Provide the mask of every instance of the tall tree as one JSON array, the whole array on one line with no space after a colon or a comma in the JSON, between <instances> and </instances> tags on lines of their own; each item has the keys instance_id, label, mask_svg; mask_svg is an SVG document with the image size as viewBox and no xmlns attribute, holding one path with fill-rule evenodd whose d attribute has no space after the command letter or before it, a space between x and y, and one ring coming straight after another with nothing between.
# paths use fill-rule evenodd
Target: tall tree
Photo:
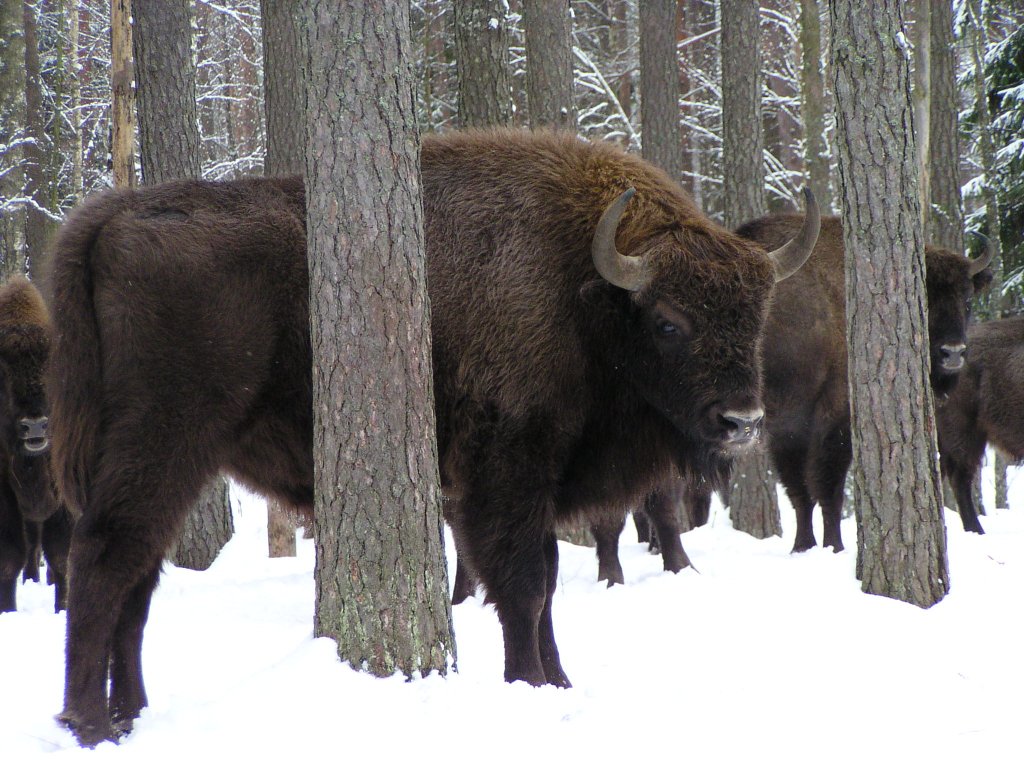
<instances>
[{"instance_id":1,"label":"tall tree","mask_svg":"<svg viewBox=\"0 0 1024 768\"><path fill-rule=\"evenodd\" d=\"M134 151L135 143L134 100L131 28L131 0L111 0L111 82L112 96L111 119L111 152L113 181L116 187L132 187L136 186Z\"/></svg>"},{"instance_id":2,"label":"tall tree","mask_svg":"<svg viewBox=\"0 0 1024 768\"><path fill-rule=\"evenodd\" d=\"M267 175L302 174L305 169L305 110L304 69L306 62L306 40L296 4L291 0L260 0L262 31L264 74L264 106L267 138L264 170Z\"/></svg>"},{"instance_id":3,"label":"tall tree","mask_svg":"<svg viewBox=\"0 0 1024 768\"><path fill-rule=\"evenodd\" d=\"M928 164L930 178L928 194L930 202L926 230L928 242L959 253L964 251L963 228L963 212L961 194L958 114L959 102L956 80L956 45L953 32L952 2L937 2L932 5L930 24L930 88Z\"/></svg>"},{"instance_id":4,"label":"tall tree","mask_svg":"<svg viewBox=\"0 0 1024 768\"><path fill-rule=\"evenodd\" d=\"M820 8L818 0L800 0L799 20L800 24L801 66L801 108L804 130L804 160L809 184L823 214L831 213L832 197L830 171L830 158L825 136L825 98L824 77L822 69Z\"/></svg>"},{"instance_id":5,"label":"tall tree","mask_svg":"<svg viewBox=\"0 0 1024 768\"><path fill-rule=\"evenodd\" d=\"M148 185L180 178L201 178L201 164L196 99L195 68L192 51L191 0L134 0L132 39L134 58L140 158L142 182ZM202 570L209 567L233 532L227 480L220 476L191 510L182 533L168 558L179 566Z\"/></svg>"},{"instance_id":6,"label":"tall tree","mask_svg":"<svg viewBox=\"0 0 1024 768\"><path fill-rule=\"evenodd\" d=\"M535 128L545 126L576 132L577 122L573 90L574 86L572 34L572 19L569 0L523 0L523 21L526 43L527 100L530 125Z\"/></svg>"},{"instance_id":7,"label":"tall tree","mask_svg":"<svg viewBox=\"0 0 1024 768\"><path fill-rule=\"evenodd\" d=\"M680 76L676 45L678 21L676 0L650 0L639 7L640 49L641 116L643 132L642 153L643 157L666 171L674 181L681 182L684 160L684 153L680 129L679 88Z\"/></svg>"},{"instance_id":8,"label":"tall tree","mask_svg":"<svg viewBox=\"0 0 1024 768\"><path fill-rule=\"evenodd\" d=\"M49 175L50 137L46 129L46 118L44 102L44 87L39 45L37 8L36 4L26 2L23 7L24 55L27 141L25 147L26 196L29 200L26 216L25 235L25 267L31 271L32 263L43 256L54 225L47 213L50 200Z\"/></svg>"},{"instance_id":9,"label":"tall tree","mask_svg":"<svg viewBox=\"0 0 1024 768\"><path fill-rule=\"evenodd\" d=\"M461 127L471 127L493 125L511 125L513 116L511 94L507 0L455 0L453 4L456 59L458 78L458 116Z\"/></svg>"},{"instance_id":10,"label":"tall tree","mask_svg":"<svg viewBox=\"0 0 1024 768\"><path fill-rule=\"evenodd\" d=\"M429 305L427 296L408 4L379 0L338 3L333 0L304 0L305 19L309 33L306 176L314 403L314 520L317 555L315 633L336 639L340 657L377 675L446 670L455 653L444 556L433 403Z\"/></svg>"},{"instance_id":11,"label":"tall tree","mask_svg":"<svg viewBox=\"0 0 1024 768\"><path fill-rule=\"evenodd\" d=\"M262 26L264 101L266 132L266 146L264 169L265 175L302 175L305 170L305 105L304 70L306 63L306 36L301 25L300 10L292 0L260 0ZM278 500L268 500L268 548L270 557L296 556L295 528L301 522L296 511L285 507Z\"/></svg>"},{"instance_id":12,"label":"tall tree","mask_svg":"<svg viewBox=\"0 0 1024 768\"><path fill-rule=\"evenodd\" d=\"M759 4L757 0L723 0L721 61L722 71L723 179L726 226L733 229L748 220L764 214L766 210L764 176L759 35ZM781 521L777 498L775 473L765 452L761 452L737 460L733 471L729 493L730 516L734 527L759 538L782 534Z\"/></svg>"},{"instance_id":13,"label":"tall tree","mask_svg":"<svg viewBox=\"0 0 1024 768\"><path fill-rule=\"evenodd\" d=\"M930 117L932 98L931 52L932 48L931 15L932 0L914 0L912 8L914 16L913 41L914 47L913 90L914 124L916 133L919 192L923 221L927 230L931 197L930 190Z\"/></svg>"},{"instance_id":14,"label":"tall tree","mask_svg":"<svg viewBox=\"0 0 1024 768\"><path fill-rule=\"evenodd\" d=\"M928 364L923 237L919 206L908 49L900 2L883 0L866 5L855 0L831 0L831 20L834 84L844 237L847 265L847 318L853 442L853 491L859 526L858 569L864 591L900 599L921 606L933 605L947 593L949 582Z\"/></svg>"},{"instance_id":15,"label":"tall tree","mask_svg":"<svg viewBox=\"0 0 1024 768\"><path fill-rule=\"evenodd\" d=\"M12 275L23 271L24 205L20 201L25 181L23 162L23 152L26 100L24 33L24 0L0 0L0 280L5 281Z\"/></svg>"}]
</instances>

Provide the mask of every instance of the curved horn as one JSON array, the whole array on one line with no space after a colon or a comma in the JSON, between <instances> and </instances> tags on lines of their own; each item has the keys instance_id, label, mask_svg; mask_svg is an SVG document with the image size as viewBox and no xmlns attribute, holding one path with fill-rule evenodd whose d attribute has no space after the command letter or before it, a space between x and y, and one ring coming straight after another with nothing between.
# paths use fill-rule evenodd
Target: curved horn
<instances>
[{"instance_id":1,"label":"curved horn","mask_svg":"<svg viewBox=\"0 0 1024 768\"><path fill-rule=\"evenodd\" d=\"M970 262L969 269L969 277L974 277L989 266L991 262L993 253L993 249L987 246L983 254Z\"/></svg>"},{"instance_id":2,"label":"curved horn","mask_svg":"<svg viewBox=\"0 0 1024 768\"><path fill-rule=\"evenodd\" d=\"M769 257L774 262L777 282L785 279L795 273L803 264L809 256L816 242L820 227L820 212L815 197L808 186L802 190L806 200L806 208L804 221L800 232L793 238L779 248L769 253Z\"/></svg>"},{"instance_id":3,"label":"curved horn","mask_svg":"<svg viewBox=\"0 0 1024 768\"><path fill-rule=\"evenodd\" d=\"M596 228L592 243L592 256L595 267L602 278L614 285L630 291L637 291L646 285L650 278L643 259L624 255L618 252L615 245L615 238L619 220L626 206L635 193L635 188L629 188L611 203L601 216Z\"/></svg>"}]
</instances>

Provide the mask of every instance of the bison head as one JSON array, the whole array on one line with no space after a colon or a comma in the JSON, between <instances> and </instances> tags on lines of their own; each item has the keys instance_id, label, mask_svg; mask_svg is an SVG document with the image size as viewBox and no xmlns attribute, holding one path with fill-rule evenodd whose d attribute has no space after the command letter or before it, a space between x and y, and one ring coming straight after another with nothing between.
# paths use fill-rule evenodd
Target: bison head
<instances>
[{"instance_id":1,"label":"bison head","mask_svg":"<svg viewBox=\"0 0 1024 768\"><path fill-rule=\"evenodd\" d=\"M771 253L702 219L684 222L632 242L627 256L615 246L619 222L634 190L627 190L606 209L597 226L592 247L594 266L607 283L621 289L618 315L625 324L624 343L609 344L622 358L616 362L643 398L682 432L689 446L701 445L715 453L732 454L751 448L759 437L764 413L761 397L761 335L774 283L791 275L804 263L816 242L820 220L814 197L807 190L808 211L798 236Z\"/></svg>"},{"instance_id":2,"label":"bison head","mask_svg":"<svg viewBox=\"0 0 1024 768\"><path fill-rule=\"evenodd\" d=\"M926 269L930 358L930 382L937 396L946 397L955 385L967 354L967 328L970 318L970 303L974 295L986 289L992 280L992 273L988 266L991 256L983 256L973 261L947 250L930 247L926 249Z\"/></svg>"},{"instance_id":3,"label":"bison head","mask_svg":"<svg viewBox=\"0 0 1024 768\"><path fill-rule=\"evenodd\" d=\"M0 434L3 443L0 449L9 486L25 519L38 522L47 519L57 506L49 468L49 438L47 428L47 409L41 377L49 346L45 329L37 326L16 325L0 329Z\"/></svg>"}]
</instances>

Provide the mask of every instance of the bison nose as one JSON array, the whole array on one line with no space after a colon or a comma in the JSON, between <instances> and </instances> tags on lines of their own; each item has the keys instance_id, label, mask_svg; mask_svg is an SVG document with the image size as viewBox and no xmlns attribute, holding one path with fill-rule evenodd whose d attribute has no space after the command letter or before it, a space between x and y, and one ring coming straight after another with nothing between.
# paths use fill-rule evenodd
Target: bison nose
<instances>
[{"instance_id":1,"label":"bison nose","mask_svg":"<svg viewBox=\"0 0 1024 768\"><path fill-rule=\"evenodd\" d=\"M727 442L740 444L751 442L759 438L763 422L764 414L763 409L748 411L724 411L718 416L720 424L727 432Z\"/></svg>"},{"instance_id":2,"label":"bison nose","mask_svg":"<svg viewBox=\"0 0 1024 768\"><path fill-rule=\"evenodd\" d=\"M49 448L48 429L48 418L44 416L33 418L23 418L18 420L18 438L21 443L22 453L31 456L42 454Z\"/></svg>"},{"instance_id":3,"label":"bison nose","mask_svg":"<svg viewBox=\"0 0 1024 768\"><path fill-rule=\"evenodd\" d=\"M960 343L955 344L945 344L940 347L942 369L949 371L958 371L964 366L964 355L967 349L966 344Z\"/></svg>"}]
</instances>

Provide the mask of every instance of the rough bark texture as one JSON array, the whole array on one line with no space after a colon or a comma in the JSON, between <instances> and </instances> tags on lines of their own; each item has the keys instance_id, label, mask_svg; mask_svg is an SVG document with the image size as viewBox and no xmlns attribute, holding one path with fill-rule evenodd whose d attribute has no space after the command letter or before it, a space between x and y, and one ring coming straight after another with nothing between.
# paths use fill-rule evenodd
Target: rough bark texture
<instances>
[{"instance_id":1,"label":"rough bark texture","mask_svg":"<svg viewBox=\"0 0 1024 768\"><path fill-rule=\"evenodd\" d=\"M944 597L949 585L931 392L928 383L928 357L924 275L924 253L917 184L909 66L900 2L881 0L868 6L852 0L833 0L831 11L839 161L847 274L847 318L852 421L854 502L859 522L859 571L863 590L928 607Z\"/></svg>"},{"instance_id":2,"label":"rough bark texture","mask_svg":"<svg viewBox=\"0 0 1024 768\"><path fill-rule=\"evenodd\" d=\"M676 52L677 12L677 0L648 0L639 7L640 47L640 75L642 138L642 156L668 173L672 179L681 182L684 162L684 152L680 129L679 96L680 71Z\"/></svg>"},{"instance_id":3,"label":"rough bark texture","mask_svg":"<svg viewBox=\"0 0 1024 768\"><path fill-rule=\"evenodd\" d=\"M286 507L276 500L268 500L268 550L270 558L283 557L293 557L297 555L296 536L296 528L298 524L298 518L294 511Z\"/></svg>"},{"instance_id":4,"label":"rough bark texture","mask_svg":"<svg viewBox=\"0 0 1024 768\"><path fill-rule=\"evenodd\" d=\"M200 144L197 118L195 66L192 57L191 0L133 0L132 48L134 57L141 179L143 184L155 184L179 178L199 178L201 174Z\"/></svg>"},{"instance_id":5,"label":"rough bark texture","mask_svg":"<svg viewBox=\"0 0 1024 768\"><path fill-rule=\"evenodd\" d=\"M531 127L549 126L575 132L577 126L573 92L574 81L572 43L572 23L569 0L523 0L522 16L525 34L528 112Z\"/></svg>"},{"instance_id":6,"label":"rough bark texture","mask_svg":"<svg viewBox=\"0 0 1024 768\"><path fill-rule=\"evenodd\" d=\"M766 212L763 166L763 149L759 39L759 12L757 0L723 0L722 13L723 184L726 226L731 229ZM735 528L760 538L783 534L774 478L766 453L762 451L736 461L730 485L730 517Z\"/></svg>"},{"instance_id":7,"label":"rough bark texture","mask_svg":"<svg viewBox=\"0 0 1024 768\"><path fill-rule=\"evenodd\" d=\"M461 127L481 127L491 125L510 125L513 119L509 54L508 9L507 0L455 0L453 4L455 46L459 88L458 99L458 116Z\"/></svg>"},{"instance_id":8,"label":"rough bark texture","mask_svg":"<svg viewBox=\"0 0 1024 768\"><path fill-rule=\"evenodd\" d=\"M308 57L305 50L306 40L302 31L297 7L293 0L261 0L263 54L264 58L264 102L266 126L266 150L264 169L265 175L303 174L305 168L305 102L304 69Z\"/></svg>"},{"instance_id":9,"label":"rough bark texture","mask_svg":"<svg viewBox=\"0 0 1024 768\"><path fill-rule=\"evenodd\" d=\"M30 270L33 263L43 257L54 225L43 211L49 206L49 137L46 130L46 120L43 99L43 81L39 51L38 29L36 15L33 4L25 3L24 8L24 49L26 116L27 135L33 139L25 147L26 195L36 202L27 208L25 230L25 267Z\"/></svg>"},{"instance_id":10,"label":"rough bark texture","mask_svg":"<svg viewBox=\"0 0 1024 768\"><path fill-rule=\"evenodd\" d=\"M927 216L927 242L959 253L963 252L963 214L959 168L958 125L959 102L955 76L955 55L956 45L953 34L952 5L946 1L932 4L930 30L931 30L929 135L930 209Z\"/></svg>"},{"instance_id":11,"label":"rough bark texture","mask_svg":"<svg viewBox=\"0 0 1024 768\"><path fill-rule=\"evenodd\" d=\"M427 300L408 4L379 0L339 4L330 0L305 0L309 47L306 169L310 260L311 338L313 348L316 581L315 634L336 638L340 657L379 676L447 669L455 654L443 543L433 403L429 305Z\"/></svg>"},{"instance_id":12,"label":"rough bark texture","mask_svg":"<svg viewBox=\"0 0 1024 768\"><path fill-rule=\"evenodd\" d=\"M192 33L189 0L134 0L132 37L135 65L140 164L143 184L154 184L179 178L200 178L201 164L196 102L195 69L192 53ZM226 478L218 478L190 512L181 536L167 556L177 566L201 570L209 567L234 532Z\"/></svg>"},{"instance_id":13,"label":"rough bark texture","mask_svg":"<svg viewBox=\"0 0 1024 768\"><path fill-rule=\"evenodd\" d=\"M800 0L801 87L801 110L803 119L805 142L805 165L809 184L823 214L832 214L832 192L830 174L830 156L825 136L824 106L825 102L824 76L822 66L820 9L818 0Z\"/></svg>"},{"instance_id":14,"label":"rough bark texture","mask_svg":"<svg viewBox=\"0 0 1024 768\"><path fill-rule=\"evenodd\" d=\"M24 0L0 0L0 145L10 147L20 128L26 124L25 114L26 100L24 29ZM5 282L12 275L24 272L23 245L25 218L21 210L8 210L0 214L0 280ZM5 165L12 169L0 179L0 192L6 199L20 195L24 181L24 172L20 166L16 167L23 155L22 149L8 149L4 155Z\"/></svg>"},{"instance_id":15,"label":"rough bark texture","mask_svg":"<svg viewBox=\"0 0 1024 768\"><path fill-rule=\"evenodd\" d=\"M111 77L112 97L111 120L111 144L112 174L115 187L132 187L136 185L134 150L134 99L131 29L131 0L112 0L111 9Z\"/></svg>"},{"instance_id":16,"label":"rough bark texture","mask_svg":"<svg viewBox=\"0 0 1024 768\"><path fill-rule=\"evenodd\" d=\"M934 0L914 0L913 8L914 18L914 29L913 33L914 51L913 62L914 66L913 97L914 121L917 150L919 197L922 213L922 220L927 231L930 200L930 178L929 157L930 135L931 85L931 8Z\"/></svg>"},{"instance_id":17,"label":"rough bark texture","mask_svg":"<svg viewBox=\"0 0 1024 768\"><path fill-rule=\"evenodd\" d=\"M197 570L204 570L210 567L234 532L230 508L229 487L224 478L218 477L205 491L196 506L186 519L185 525L174 547L168 554L168 559L177 566ZM219 510L225 510L227 514L221 514ZM208 511L218 511L214 515Z\"/></svg>"}]
</instances>

